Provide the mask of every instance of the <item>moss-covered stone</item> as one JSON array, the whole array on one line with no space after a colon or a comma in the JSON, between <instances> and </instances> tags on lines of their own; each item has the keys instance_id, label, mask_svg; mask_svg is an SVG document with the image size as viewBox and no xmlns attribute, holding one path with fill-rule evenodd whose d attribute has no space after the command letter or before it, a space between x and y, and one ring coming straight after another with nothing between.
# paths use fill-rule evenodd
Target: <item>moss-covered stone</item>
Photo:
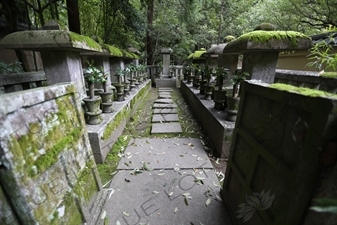
<instances>
[{"instance_id":1,"label":"moss-covered stone","mask_svg":"<svg viewBox=\"0 0 337 225\"><path fill-rule=\"evenodd\" d=\"M337 94L334 94L319 90L302 87L298 87L291 85L279 83L275 83L268 86L271 88L297 93L298 93L302 95L313 97L321 97L336 98L337 100Z\"/></svg>"},{"instance_id":2,"label":"moss-covered stone","mask_svg":"<svg viewBox=\"0 0 337 225\"><path fill-rule=\"evenodd\" d=\"M107 50L108 50L109 53L113 56L119 57L123 57L123 52L118 48L117 47L106 44L102 44L102 47Z\"/></svg>"},{"instance_id":3,"label":"moss-covered stone","mask_svg":"<svg viewBox=\"0 0 337 225\"><path fill-rule=\"evenodd\" d=\"M71 41L75 43L78 42L86 45L93 49L97 50L98 51L102 51L101 46L99 44L89 37L72 32L69 32L69 37Z\"/></svg>"},{"instance_id":4,"label":"moss-covered stone","mask_svg":"<svg viewBox=\"0 0 337 225\"><path fill-rule=\"evenodd\" d=\"M311 46L311 38L304 34L298 32L292 31L269 31L259 30L257 31L253 31L242 35L238 38L227 45L224 49L224 53L231 52L235 52L255 50L270 50L279 51L283 50L304 49L309 49Z\"/></svg>"},{"instance_id":5,"label":"moss-covered stone","mask_svg":"<svg viewBox=\"0 0 337 225\"><path fill-rule=\"evenodd\" d=\"M227 43L232 41L235 40L235 37L231 35L227 35L224 39L224 43Z\"/></svg>"},{"instance_id":6,"label":"moss-covered stone","mask_svg":"<svg viewBox=\"0 0 337 225\"><path fill-rule=\"evenodd\" d=\"M325 72L320 75L321 77L330 78L336 78L337 80L337 72Z\"/></svg>"}]
</instances>

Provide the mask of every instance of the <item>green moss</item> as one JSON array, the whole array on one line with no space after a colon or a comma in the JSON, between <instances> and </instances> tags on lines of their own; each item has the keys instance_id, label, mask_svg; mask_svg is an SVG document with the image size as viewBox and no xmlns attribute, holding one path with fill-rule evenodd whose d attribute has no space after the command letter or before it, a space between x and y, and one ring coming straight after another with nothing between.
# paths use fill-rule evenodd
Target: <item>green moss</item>
<instances>
[{"instance_id":1,"label":"green moss","mask_svg":"<svg viewBox=\"0 0 337 225\"><path fill-rule=\"evenodd\" d=\"M232 41L235 40L235 37L231 35L227 35L224 39L224 43L227 43Z\"/></svg>"},{"instance_id":2,"label":"green moss","mask_svg":"<svg viewBox=\"0 0 337 225\"><path fill-rule=\"evenodd\" d=\"M126 108L123 108L122 110L117 113L115 117L107 126L104 132L102 137L101 138L102 140L106 140L110 137L112 133L120 124L123 120L126 120Z\"/></svg>"},{"instance_id":3,"label":"green moss","mask_svg":"<svg viewBox=\"0 0 337 225\"><path fill-rule=\"evenodd\" d=\"M102 47L107 50L108 50L111 55L114 56L119 57L123 57L123 52L118 48L117 47L105 44L102 44Z\"/></svg>"},{"instance_id":4,"label":"green moss","mask_svg":"<svg viewBox=\"0 0 337 225\"><path fill-rule=\"evenodd\" d=\"M65 197L64 199L65 209L65 214L63 218L62 217L63 224L83 224L83 219L78 207L77 206L76 201L70 192L68 192Z\"/></svg>"},{"instance_id":5,"label":"green moss","mask_svg":"<svg viewBox=\"0 0 337 225\"><path fill-rule=\"evenodd\" d=\"M238 38L234 41L230 43L226 46L236 45L240 43L250 41L260 43L266 43L273 40L289 40L292 47L296 47L298 44L298 40L301 39L307 39L311 41L311 38L304 34L298 32L292 31L269 31L257 30L259 31L254 31L244 34Z\"/></svg>"},{"instance_id":6,"label":"green moss","mask_svg":"<svg viewBox=\"0 0 337 225\"><path fill-rule=\"evenodd\" d=\"M321 77L330 78L337 78L337 72L325 72L320 75Z\"/></svg>"},{"instance_id":7,"label":"green moss","mask_svg":"<svg viewBox=\"0 0 337 225\"><path fill-rule=\"evenodd\" d=\"M86 165L86 166L80 173L77 177L77 181L75 185L74 186L73 190L77 197L84 200L87 203L91 200L92 196L98 191L98 187L96 182L92 171L95 167L95 163L91 160L89 160Z\"/></svg>"},{"instance_id":8,"label":"green moss","mask_svg":"<svg viewBox=\"0 0 337 225\"><path fill-rule=\"evenodd\" d=\"M46 170L48 168L52 165L57 162L59 153L64 150L68 147L70 147L72 143L73 143L80 138L81 130L80 128L76 128L63 138L55 144L53 145L51 149L47 150L46 153L38 157L35 161L33 165L36 166L37 172ZM31 170L29 175L33 176L37 174L36 172Z\"/></svg>"},{"instance_id":9,"label":"green moss","mask_svg":"<svg viewBox=\"0 0 337 225\"><path fill-rule=\"evenodd\" d=\"M298 93L302 95L313 97L324 97L337 98L337 94L334 94L326 92L319 90L302 87L298 87L286 84L276 83L269 85L270 88L292 92Z\"/></svg>"},{"instance_id":10,"label":"green moss","mask_svg":"<svg viewBox=\"0 0 337 225\"><path fill-rule=\"evenodd\" d=\"M94 49L98 51L102 51L101 46L96 42L92 39L86 36L80 35L78 34L73 32L69 32L69 37L72 42L81 42L93 49Z\"/></svg>"},{"instance_id":11,"label":"green moss","mask_svg":"<svg viewBox=\"0 0 337 225\"><path fill-rule=\"evenodd\" d=\"M133 53L131 53L125 50L121 50L123 54L124 57L134 59L139 59L139 56Z\"/></svg>"},{"instance_id":12,"label":"green moss","mask_svg":"<svg viewBox=\"0 0 337 225\"><path fill-rule=\"evenodd\" d=\"M204 48L201 48L201 49L194 52L192 56L191 55L187 58L191 59L189 58L196 59L197 59L201 57L203 53L207 52L206 51Z\"/></svg>"},{"instance_id":13,"label":"green moss","mask_svg":"<svg viewBox=\"0 0 337 225\"><path fill-rule=\"evenodd\" d=\"M130 140L130 135L121 135L114 144L108 154L103 164L97 164L97 168L102 182L104 184L111 180L113 176L112 173L115 172L119 162L120 158L118 155L119 153L123 153L128 144Z\"/></svg>"}]
</instances>

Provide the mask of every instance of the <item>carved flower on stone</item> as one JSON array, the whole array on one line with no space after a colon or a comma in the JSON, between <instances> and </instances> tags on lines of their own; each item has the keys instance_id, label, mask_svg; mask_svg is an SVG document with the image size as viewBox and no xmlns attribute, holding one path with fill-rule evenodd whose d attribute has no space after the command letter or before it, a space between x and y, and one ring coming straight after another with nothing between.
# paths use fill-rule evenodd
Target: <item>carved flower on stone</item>
<instances>
[{"instance_id":1,"label":"carved flower on stone","mask_svg":"<svg viewBox=\"0 0 337 225\"><path fill-rule=\"evenodd\" d=\"M246 222L251 219L254 213L258 210L265 210L271 207L272 204L275 198L275 194L271 195L270 194L270 190L266 192L264 189L261 193L255 192L250 196L251 195L246 195L246 203L243 203L238 206L238 208L242 208L237 211L236 211L239 215L235 218L239 218L243 221L241 222Z\"/></svg>"}]
</instances>

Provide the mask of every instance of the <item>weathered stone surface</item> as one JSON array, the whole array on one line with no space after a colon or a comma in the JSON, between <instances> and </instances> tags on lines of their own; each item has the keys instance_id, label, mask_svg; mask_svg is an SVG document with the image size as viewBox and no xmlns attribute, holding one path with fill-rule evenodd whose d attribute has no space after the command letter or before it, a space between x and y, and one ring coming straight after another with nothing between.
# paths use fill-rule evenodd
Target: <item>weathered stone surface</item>
<instances>
[{"instance_id":1,"label":"weathered stone surface","mask_svg":"<svg viewBox=\"0 0 337 225\"><path fill-rule=\"evenodd\" d=\"M157 99L157 101L156 99L154 103L165 104L172 104L173 102L173 100L171 99Z\"/></svg>"},{"instance_id":2,"label":"weathered stone surface","mask_svg":"<svg viewBox=\"0 0 337 225\"><path fill-rule=\"evenodd\" d=\"M111 224L119 224L123 225L130 224L203 224L208 225L231 224L225 207L219 195L219 183L213 171L209 170L199 170L196 172L190 169L180 171L166 170L145 171L141 174L131 175L129 171L121 171L117 173L111 183L110 187L114 193L107 200L105 207L106 214ZM202 179L203 184L197 184L196 179ZM126 198L125 193L128 193Z\"/></svg>"},{"instance_id":3,"label":"weathered stone surface","mask_svg":"<svg viewBox=\"0 0 337 225\"><path fill-rule=\"evenodd\" d=\"M154 109L153 113L156 114L175 114L177 113L177 109L175 108L157 108L159 109Z\"/></svg>"},{"instance_id":4,"label":"weathered stone surface","mask_svg":"<svg viewBox=\"0 0 337 225\"><path fill-rule=\"evenodd\" d=\"M159 95L167 95L171 96L171 92L169 91L161 91L160 90Z\"/></svg>"},{"instance_id":5,"label":"weathered stone surface","mask_svg":"<svg viewBox=\"0 0 337 225\"><path fill-rule=\"evenodd\" d=\"M175 122L179 121L179 118L177 114L154 114L152 117L152 122Z\"/></svg>"},{"instance_id":6,"label":"weathered stone surface","mask_svg":"<svg viewBox=\"0 0 337 225\"><path fill-rule=\"evenodd\" d=\"M181 133L182 131L182 129L180 123L160 123L158 124L154 124L152 125L151 134L168 133Z\"/></svg>"},{"instance_id":7,"label":"weathered stone surface","mask_svg":"<svg viewBox=\"0 0 337 225\"><path fill-rule=\"evenodd\" d=\"M164 104L154 103L153 105L153 109L160 109L165 108L170 109L171 108L175 108L178 106L175 104Z\"/></svg>"},{"instance_id":8,"label":"weathered stone surface","mask_svg":"<svg viewBox=\"0 0 337 225\"><path fill-rule=\"evenodd\" d=\"M157 89L159 87L176 87L176 79L174 78L166 78L162 77L164 78L157 78L156 81L156 85ZM167 74L166 76L168 76Z\"/></svg>"},{"instance_id":9,"label":"weathered stone surface","mask_svg":"<svg viewBox=\"0 0 337 225\"><path fill-rule=\"evenodd\" d=\"M10 204L10 203L7 198L8 198L4 192L1 186L0 187L0 224L5 225L18 225L20 224L16 215L15 216L15 212Z\"/></svg>"},{"instance_id":10,"label":"weathered stone surface","mask_svg":"<svg viewBox=\"0 0 337 225\"><path fill-rule=\"evenodd\" d=\"M93 203L101 194L100 190L101 186L93 158L80 103L81 99L77 98L75 87L69 84L56 85L8 94L0 96L1 105L0 118L0 139L1 143L0 158L0 163L4 168L0 170L0 182L7 199L18 217L19 221L25 221L25 224L50 224L52 220L60 224L66 224L72 221L95 223L91 219L91 213L94 208ZM77 200L71 197L77 195Z\"/></svg>"},{"instance_id":11,"label":"weathered stone surface","mask_svg":"<svg viewBox=\"0 0 337 225\"><path fill-rule=\"evenodd\" d=\"M159 87L158 90L159 93L164 92L173 92L173 89L168 87Z\"/></svg>"},{"instance_id":12,"label":"weathered stone surface","mask_svg":"<svg viewBox=\"0 0 337 225\"><path fill-rule=\"evenodd\" d=\"M159 94L159 99L171 99L172 98L171 95L165 94Z\"/></svg>"},{"instance_id":13,"label":"weathered stone surface","mask_svg":"<svg viewBox=\"0 0 337 225\"><path fill-rule=\"evenodd\" d=\"M122 157L117 168L118 169L132 170L143 167L144 163L147 168L152 170L165 169L181 169L179 170L197 168L212 169L212 165L199 139L191 138L169 138L165 139L153 138L147 138L145 139L139 139L131 140L124 153L124 157Z\"/></svg>"}]
</instances>

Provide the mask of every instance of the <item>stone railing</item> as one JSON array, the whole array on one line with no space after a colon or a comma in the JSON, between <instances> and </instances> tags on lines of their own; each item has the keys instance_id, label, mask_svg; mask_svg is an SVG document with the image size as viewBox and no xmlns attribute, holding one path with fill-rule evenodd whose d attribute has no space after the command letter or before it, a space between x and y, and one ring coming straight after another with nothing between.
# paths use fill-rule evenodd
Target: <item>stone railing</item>
<instances>
[{"instance_id":1,"label":"stone railing","mask_svg":"<svg viewBox=\"0 0 337 225\"><path fill-rule=\"evenodd\" d=\"M289 70L276 70L275 79L275 83L283 83L292 85L300 87L306 87L319 90L326 91L332 93L337 93L337 79L333 78L329 78L323 77L318 75L318 72L307 71Z\"/></svg>"},{"instance_id":2,"label":"stone railing","mask_svg":"<svg viewBox=\"0 0 337 225\"><path fill-rule=\"evenodd\" d=\"M17 73L13 74L0 75L0 94L8 93L18 91L30 89L38 87L42 87L44 82L46 81L46 77L44 72L42 71L38 71L40 72Z\"/></svg>"}]
</instances>

